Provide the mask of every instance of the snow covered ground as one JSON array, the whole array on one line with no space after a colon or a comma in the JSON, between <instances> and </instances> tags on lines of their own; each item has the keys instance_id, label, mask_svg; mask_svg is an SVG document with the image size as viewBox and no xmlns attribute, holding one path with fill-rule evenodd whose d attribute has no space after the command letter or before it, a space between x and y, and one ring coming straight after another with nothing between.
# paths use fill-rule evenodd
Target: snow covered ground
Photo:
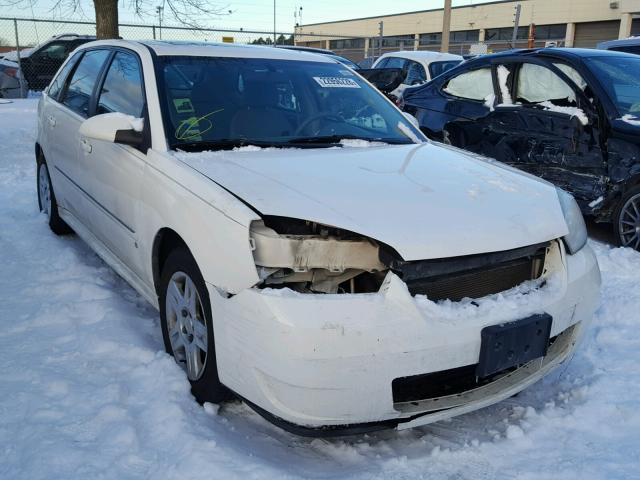
<instances>
[{"instance_id":1,"label":"snow covered ground","mask_svg":"<svg viewBox=\"0 0 640 480\"><path fill-rule=\"evenodd\" d=\"M0 479L72 479L185 478L196 479L333 478L472 479L507 478L530 479L640 479L640 253L594 241L603 275L603 300L586 341L571 361L549 377L507 402L445 422L404 432L391 431L340 439L304 439L282 432L236 401L218 410L214 405L199 406L191 396L185 374L164 352L157 314L75 236L55 237L37 210L34 152L36 100L21 100L0 106Z\"/></svg>"}]
</instances>

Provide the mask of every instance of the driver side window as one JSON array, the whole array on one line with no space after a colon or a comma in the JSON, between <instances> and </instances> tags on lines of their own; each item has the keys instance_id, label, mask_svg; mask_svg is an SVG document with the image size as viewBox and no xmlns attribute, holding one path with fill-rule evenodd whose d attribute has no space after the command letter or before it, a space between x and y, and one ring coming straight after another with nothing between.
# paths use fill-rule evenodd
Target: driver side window
<instances>
[{"instance_id":1,"label":"driver side window","mask_svg":"<svg viewBox=\"0 0 640 480\"><path fill-rule=\"evenodd\" d=\"M519 69L516 87L516 100L526 105L536 104L546 102L550 102L558 106L576 106L576 100L575 92L568 84L552 71L546 67L534 64L524 63Z\"/></svg>"}]
</instances>

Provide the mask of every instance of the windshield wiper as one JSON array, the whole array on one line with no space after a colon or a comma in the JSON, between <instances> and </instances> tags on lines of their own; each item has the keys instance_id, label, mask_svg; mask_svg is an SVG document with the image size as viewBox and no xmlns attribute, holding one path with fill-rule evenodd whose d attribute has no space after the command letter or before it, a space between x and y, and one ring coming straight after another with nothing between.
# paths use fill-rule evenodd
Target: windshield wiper
<instances>
[{"instance_id":1,"label":"windshield wiper","mask_svg":"<svg viewBox=\"0 0 640 480\"><path fill-rule=\"evenodd\" d=\"M171 145L171 149L176 150L180 150L188 152L195 152L207 150L229 150L235 148L247 146L269 147L280 146L280 144L273 142L252 140L239 138L240 139L224 139L209 141L177 142Z\"/></svg>"},{"instance_id":2,"label":"windshield wiper","mask_svg":"<svg viewBox=\"0 0 640 480\"><path fill-rule=\"evenodd\" d=\"M315 136L297 137L287 140L287 144L332 144L339 145L344 140L360 140L370 142L377 142L391 144L401 144L412 143L403 139L372 138L354 135L327 135L325 136Z\"/></svg>"}]
</instances>

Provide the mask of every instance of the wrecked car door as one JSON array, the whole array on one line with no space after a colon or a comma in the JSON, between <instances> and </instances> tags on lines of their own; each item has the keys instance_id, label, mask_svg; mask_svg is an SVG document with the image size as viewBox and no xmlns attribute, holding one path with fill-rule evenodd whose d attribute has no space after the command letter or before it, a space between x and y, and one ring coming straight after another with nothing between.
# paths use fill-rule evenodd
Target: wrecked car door
<instances>
[{"instance_id":1,"label":"wrecked car door","mask_svg":"<svg viewBox=\"0 0 640 480\"><path fill-rule=\"evenodd\" d=\"M536 59L524 61L502 61L491 68L496 97L486 97L484 104L477 107L486 111L485 115L479 114L473 123L459 117L443 125L443 138L458 147L488 156L509 164L543 178L572 193L585 210L590 202L604 194L606 183L606 165L600 145L600 132L597 113L583 91L586 85L577 72L568 65L562 64L557 65ZM467 82L457 95L477 91L480 83ZM444 92L452 91L452 83L463 74L450 80L443 88Z\"/></svg>"},{"instance_id":2,"label":"wrecked car door","mask_svg":"<svg viewBox=\"0 0 640 480\"><path fill-rule=\"evenodd\" d=\"M422 130L430 138L478 153L484 153L485 120L491 111L491 106L495 99L495 89L491 65L484 65L461 72L441 85L436 82L431 82L418 91L412 92L411 100L425 98L429 100L413 111L410 106L407 111L414 114L418 120Z\"/></svg>"},{"instance_id":3,"label":"wrecked car door","mask_svg":"<svg viewBox=\"0 0 640 480\"><path fill-rule=\"evenodd\" d=\"M565 64L555 64L535 59L515 62L503 62L495 68L495 79L498 84L498 102L485 121L491 143L485 154L546 179L573 194L585 211L590 202L604 194L606 183L606 164L600 144L600 133L597 113L585 95L586 83L573 68Z\"/></svg>"}]
</instances>

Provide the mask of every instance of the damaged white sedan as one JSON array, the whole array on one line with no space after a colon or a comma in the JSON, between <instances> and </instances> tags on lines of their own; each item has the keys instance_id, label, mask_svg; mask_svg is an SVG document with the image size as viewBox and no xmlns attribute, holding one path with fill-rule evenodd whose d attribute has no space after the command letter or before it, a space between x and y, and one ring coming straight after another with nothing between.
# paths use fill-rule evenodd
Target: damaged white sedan
<instances>
[{"instance_id":1,"label":"damaged white sedan","mask_svg":"<svg viewBox=\"0 0 640 480\"><path fill-rule=\"evenodd\" d=\"M40 100L37 157L39 202L54 233L74 231L159 311L166 350L184 367L198 402L219 402L235 394L268 419L293 432L311 435L353 433L388 427L406 428L443 419L495 403L529 386L571 356L598 303L600 276L579 209L572 197L547 183L497 163L428 141L399 110L353 71L326 57L281 49L222 45L158 42L100 41L86 44L71 55Z\"/></svg>"}]
</instances>

